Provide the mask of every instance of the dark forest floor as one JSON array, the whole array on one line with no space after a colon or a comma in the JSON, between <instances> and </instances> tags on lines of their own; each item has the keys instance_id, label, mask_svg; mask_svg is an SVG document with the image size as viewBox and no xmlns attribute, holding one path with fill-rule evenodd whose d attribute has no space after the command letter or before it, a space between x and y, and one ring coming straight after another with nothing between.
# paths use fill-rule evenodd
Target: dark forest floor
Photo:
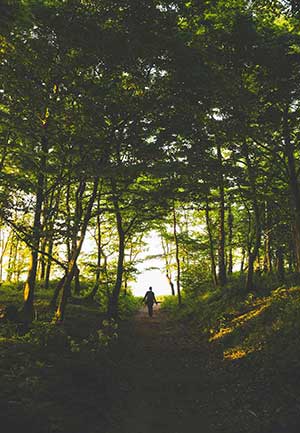
<instances>
[{"instance_id":1,"label":"dark forest floor","mask_svg":"<svg viewBox=\"0 0 300 433\"><path fill-rule=\"evenodd\" d=\"M288 393L289 385L288 365L286 377L282 377L273 362L267 369L258 359L225 360L221 347L207 342L201 334L184 325L175 324L167 320L166 312L156 311L153 318L149 318L143 309L124 329L115 354L118 366L112 393L114 409L108 433L179 433L192 432L215 433L295 433L300 431L300 399ZM299 381L300 375L291 378L291 382ZM282 383L287 386L285 390L281 387Z\"/></svg>"},{"instance_id":2,"label":"dark forest floor","mask_svg":"<svg viewBox=\"0 0 300 433\"><path fill-rule=\"evenodd\" d=\"M199 327L183 321L172 320L166 312L156 309L153 318L148 317L143 308L131 319L122 323L119 332L119 339L104 353L89 354L83 351L71 353L57 348L57 338L53 351L51 345L44 349L26 341L4 342L0 349L0 371L1 375L0 412L1 429L9 433L130 433L191 433L195 432L212 433L295 433L300 431L300 381L299 358L288 357L288 353L280 352L265 356L263 350L240 358L226 358L224 348L220 342L208 340ZM87 309L82 313L83 319L93 312ZM96 309L92 320L98 321Z\"/></svg>"}]
</instances>

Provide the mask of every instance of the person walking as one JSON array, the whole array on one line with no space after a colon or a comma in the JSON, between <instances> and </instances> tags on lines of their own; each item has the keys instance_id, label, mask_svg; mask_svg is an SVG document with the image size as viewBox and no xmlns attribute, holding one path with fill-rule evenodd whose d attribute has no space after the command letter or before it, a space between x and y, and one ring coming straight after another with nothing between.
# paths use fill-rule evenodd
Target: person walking
<instances>
[{"instance_id":1,"label":"person walking","mask_svg":"<svg viewBox=\"0 0 300 433\"><path fill-rule=\"evenodd\" d=\"M148 308L148 313L151 318L153 314L153 307L154 301L157 305L158 303L156 300L155 295L152 290L152 287L150 286L148 291L146 293L143 299L143 303L144 301Z\"/></svg>"}]
</instances>

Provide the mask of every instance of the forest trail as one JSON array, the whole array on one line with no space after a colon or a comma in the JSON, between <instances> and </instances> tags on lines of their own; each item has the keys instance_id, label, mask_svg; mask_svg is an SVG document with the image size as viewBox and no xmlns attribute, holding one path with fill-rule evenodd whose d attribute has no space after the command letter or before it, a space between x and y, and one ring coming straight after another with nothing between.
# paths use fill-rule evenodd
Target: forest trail
<instances>
[{"instance_id":1,"label":"forest trail","mask_svg":"<svg viewBox=\"0 0 300 433\"><path fill-rule=\"evenodd\" d=\"M212 384L211 372L216 361L216 355L209 352L207 345L203 339L196 342L184 326L174 327L167 319L166 314L156 307L153 318L149 318L145 309L140 310L133 321L127 324L121 335L116 356L117 373L114 379L113 392L113 411L109 433L169 433L202 432L206 433L226 431L222 429L223 421L220 417L219 406L223 404L224 394L218 385ZM227 432L232 433L234 428Z\"/></svg>"}]
</instances>

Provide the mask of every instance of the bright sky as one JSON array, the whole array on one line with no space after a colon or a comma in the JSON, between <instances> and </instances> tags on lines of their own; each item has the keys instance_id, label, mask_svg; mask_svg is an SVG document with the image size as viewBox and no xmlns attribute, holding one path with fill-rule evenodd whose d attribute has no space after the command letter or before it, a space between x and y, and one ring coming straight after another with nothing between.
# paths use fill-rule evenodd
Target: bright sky
<instances>
[{"instance_id":1,"label":"bright sky","mask_svg":"<svg viewBox=\"0 0 300 433\"><path fill-rule=\"evenodd\" d=\"M140 272L140 273L137 277L137 281L130 284L130 288L135 296L143 296L151 285L155 294L156 295L168 295L172 293L164 271L164 261L160 259L145 259L149 255L156 255L162 253L162 248L159 237L156 232L151 232L145 239L147 246L144 253L145 260L137 266ZM142 260L143 256L140 257Z\"/></svg>"}]
</instances>

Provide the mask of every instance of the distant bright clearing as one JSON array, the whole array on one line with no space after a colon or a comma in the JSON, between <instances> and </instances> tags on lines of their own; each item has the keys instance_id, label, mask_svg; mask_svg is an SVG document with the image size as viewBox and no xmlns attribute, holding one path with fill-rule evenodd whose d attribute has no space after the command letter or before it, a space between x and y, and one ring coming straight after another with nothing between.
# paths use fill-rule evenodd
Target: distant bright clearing
<instances>
[{"instance_id":1,"label":"distant bright clearing","mask_svg":"<svg viewBox=\"0 0 300 433\"><path fill-rule=\"evenodd\" d=\"M163 295L170 295L171 291L170 287L166 278L159 270L142 270L142 273L138 277L137 281L134 283L132 283L132 291L135 296L144 296L149 287L152 286L153 291L156 296Z\"/></svg>"},{"instance_id":2,"label":"distant bright clearing","mask_svg":"<svg viewBox=\"0 0 300 433\"><path fill-rule=\"evenodd\" d=\"M147 259L146 256L151 255L162 254L162 247L160 243L160 240L156 232L152 232L147 236L146 240L148 247L144 252L144 256L145 260L137 266L140 272L137 278L137 281L131 283L130 287L132 291L135 296L143 296L151 285L156 296L168 295L172 293L167 279L165 273L164 264L163 260L159 259Z\"/></svg>"}]
</instances>

